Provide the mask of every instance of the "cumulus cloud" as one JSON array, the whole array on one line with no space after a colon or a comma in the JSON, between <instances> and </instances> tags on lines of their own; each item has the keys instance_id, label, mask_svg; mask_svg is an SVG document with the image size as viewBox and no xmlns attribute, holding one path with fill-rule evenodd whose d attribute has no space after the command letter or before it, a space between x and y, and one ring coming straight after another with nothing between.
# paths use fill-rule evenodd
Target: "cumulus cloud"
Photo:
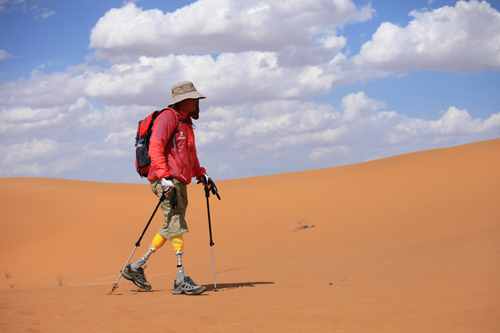
<instances>
[{"instance_id":1,"label":"cumulus cloud","mask_svg":"<svg viewBox=\"0 0 500 333\"><path fill-rule=\"evenodd\" d=\"M221 170L219 164L224 165L222 174L226 175L231 174L229 165L236 171L258 169L261 160L271 165L276 164L276 168L283 172L360 162L374 158L374 154L380 158L406 152L440 147L444 143L457 142L462 143L496 138L500 130L500 112L485 120L473 117L466 111L451 106L438 120L428 120L409 117L395 111L388 110L385 102L370 98L363 91L345 95L338 109L326 104L308 103L296 101L282 101L266 102L249 107L214 107L205 112L197 125L196 131L198 146L203 147L200 151L210 150L207 154L219 156L218 163L212 167L216 170Z\"/></svg>"},{"instance_id":2,"label":"cumulus cloud","mask_svg":"<svg viewBox=\"0 0 500 333\"><path fill-rule=\"evenodd\" d=\"M369 4L359 9L352 1L340 0L285 1L273 2L259 0L200 0L172 13L164 13L159 9L143 10L131 2L123 7L110 10L103 16L92 30L89 47L97 49L100 56L112 58L121 57L125 54L153 56L160 56L172 53L199 54L237 53L250 51L269 52L283 51L286 59L298 57L305 61L310 56L319 60L330 59L345 46L345 39L336 35L336 29L348 23L364 21L371 18L374 12Z\"/></svg>"},{"instance_id":3,"label":"cumulus cloud","mask_svg":"<svg viewBox=\"0 0 500 333\"><path fill-rule=\"evenodd\" d=\"M26 175L35 176L58 176L80 168L81 177L89 173L96 177L96 172L105 166L116 167L117 162L126 164L134 159L133 152L135 133L138 120L145 117L152 111L152 107L130 106L105 106L97 107L84 98L79 98L76 102L57 107L43 108L16 106L0 108L0 135L2 142L0 149L0 176ZM132 164L130 170L134 170Z\"/></svg>"},{"instance_id":4,"label":"cumulus cloud","mask_svg":"<svg viewBox=\"0 0 500 333\"><path fill-rule=\"evenodd\" d=\"M41 108L25 106L20 106L4 107L0 109L0 134L5 137L3 143L9 143L9 140L17 140L20 138L34 138L42 136L46 138L57 138L57 136L67 135L76 128L80 119L88 114L96 111L90 103L83 98L79 98L75 103L62 105L57 107L45 108Z\"/></svg>"},{"instance_id":5,"label":"cumulus cloud","mask_svg":"<svg viewBox=\"0 0 500 333\"><path fill-rule=\"evenodd\" d=\"M500 130L500 112L485 120L473 117L465 110L451 107L437 120L428 120L408 117L399 112L388 110L385 102L373 99L361 91L346 95L338 107L326 104L288 100L278 100L253 104L229 106L213 106L202 110L202 117L196 123L197 144L201 162L218 177L226 178L258 175L262 165L271 166L277 172L293 171L360 162L377 156L383 157L414 150L435 148L445 143L467 140L466 142L496 138ZM99 108L82 99L61 109L31 109L2 112L0 135L6 139L0 150L1 161L0 172L1 176L26 175L56 176L85 168L85 173L108 181L139 181L133 168L135 126L139 120L153 110L147 107L104 106ZM119 168L126 170L119 174L115 171ZM32 136L37 132L43 139Z\"/></svg>"},{"instance_id":6,"label":"cumulus cloud","mask_svg":"<svg viewBox=\"0 0 500 333\"><path fill-rule=\"evenodd\" d=\"M371 41L366 42L361 48L360 53L353 58L355 65L360 67L379 68L390 71L433 70L461 73L479 72L490 69L500 71L500 13L485 1L470 0L469 2L459 0L454 7L445 6L431 11L413 11L409 14L414 18L405 28L389 22L383 22L373 36Z\"/></svg>"},{"instance_id":7,"label":"cumulus cloud","mask_svg":"<svg viewBox=\"0 0 500 333\"><path fill-rule=\"evenodd\" d=\"M35 139L31 141L18 144L14 144L8 147L3 146L1 147L3 156L2 161L3 165L19 164L21 162L37 160L41 155L45 158L53 156L58 152L59 145L56 141L48 139L44 139L40 140Z\"/></svg>"},{"instance_id":8,"label":"cumulus cloud","mask_svg":"<svg viewBox=\"0 0 500 333\"><path fill-rule=\"evenodd\" d=\"M74 101L79 98L84 87L85 87L87 74L73 76L71 72L55 72L51 74L46 74L35 68L28 79L22 78L14 82L8 82L2 85L0 92L0 104L9 105L20 105L41 107L60 106Z\"/></svg>"},{"instance_id":9,"label":"cumulus cloud","mask_svg":"<svg viewBox=\"0 0 500 333\"><path fill-rule=\"evenodd\" d=\"M360 117L365 117L374 113L380 109L386 107L386 103L374 100L375 99L368 98L364 92L359 92L355 94L350 94L346 96L342 99L342 105L344 109L344 119L348 121L352 121L357 119Z\"/></svg>"},{"instance_id":10,"label":"cumulus cloud","mask_svg":"<svg viewBox=\"0 0 500 333\"><path fill-rule=\"evenodd\" d=\"M55 107L72 103L81 97L102 103L117 105L155 105L160 108L169 100L170 88L174 82L187 79L196 82L197 86L207 94L209 105L235 105L240 103L259 102L277 99L303 99L328 92L332 87L354 82L361 78L377 76L366 69L356 73L356 69L342 69L347 59L340 51L346 44L346 38L336 35L336 28L349 23L362 21L370 18L374 10L368 5L358 9L350 0L318 0L306 2L287 1L269 3L260 0L247 1L201 0L171 13L164 14L158 10L143 10L132 3L111 10L101 18L92 31L90 46L111 56L112 64L101 68L85 68L79 71L71 70L46 74L39 69L34 70L29 78L3 84L0 94L0 104L38 108ZM210 47L215 47L218 54L210 54ZM128 53L136 54L136 58L127 58ZM208 43L193 42L201 38ZM189 46L198 48L194 50L185 49ZM187 25L180 22L192 22ZM207 15L206 10L214 15ZM128 61L122 61L124 56Z\"/></svg>"},{"instance_id":11,"label":"cumulus cloud","mask_svg":"<svg viewBox=\"0 0 500 333\"><path fill-rule=\"evenodd\" d=\"M105 106L101 108L96 107L85 98L80 98L72 104L66 104L59 107L45 108L36 108L20 106L7 107L0 109L0 134L3 138L3 143L8 144L24 139L34 139L41 137L57 140L64 140L70 142L80 135L84 136L94 134L105 135L109 138L104 141L110 143L116 142L117 133L125 132L129 141L133 143L133 136L131 132L136 129L137 122L151 113L153 108L149 106Z\"/></svg>"},{"instance_id":12,"label":"cumulus cloud","mask_svg":"<svg viewBox=\"0 0 500 333\"><path fill-rule=\"evenodd\" d=\"M56 176L62 172L77 169L80 165L80 160L78 157L70 158L65 157L69 149L66 144L49 139L35 139L18 144L6 145L0 146L0 174L3 176Z\"/></svg>"},{"instance_id":13,"label":"cumulus cloud","mask_svg":"<svg viewBox=\"0 0 500 333\"><path fill-rule=\"evenodd\" d=\"M426 120L420 119L402 118L396 127L396 131L391 136L391 142L398 143L411 137L432 137L436 140L446 137L450 137L464 135L473 135L486 133L490 133L494 136L495 133L499 133L500 129L500 113L491 115L489 119L483 120L478 118L474 119L466 110L461 110L455 107L450 107L439 120Z\"/></svg>"},{"instance_id":14,"label":"cumulus cloud","mask_svg":"<svg viewBox=\"0 0 500 333\"><path fill-rule=\"evenodd\" d=\"M234 104L277 99L294 99L307 98L328 92L333 83L340 78L329 67L313 66L286 68L278 66L276 54L267 52L247 52L235 54L220 54L215 59L209 55L173 55L153 58L142 56L136 64L117 64L99 71L86 70L80 73L60 72L45 74L38 70L34 70L29 78L4 84L0 93L0 103L40 106L50 106L68 103L81 96L105 103L127 105L153 105L162 106L170 100L170 89L174 83L186 79L196 82L196 86L208 96L210 104Z\"/></svg>"},{"instance_id":15,"label":"cumulus cloud","mask_svg":"<svg viewBox=\"0 0 500 333\"><path fill-rule=\"evenodd\" d=\"M459 2L455 7L444 7L431 12L413 12L416 18L405 29L385 22L374 35L373 40L364 44L359 55L349 58L339 50L345 45L345 38L333 34L321 33L299 37L280 46L280 51L223 52L217 55L201 54L171 54L160 56L140 56L135 60L123 63L119 62L103 68L86 68L78 72L67 71L46 74L35 69L29 78L5 84L0 91L0 104L48 107L70 103L81 97L108 104L121 105L154 105L161 108L169 99L170 89L173 83L186 79L196 82L198 88L208 96L208 105L235 105L242 103L269 101L277 99L306 99L329 92L332 88L388 76L399 70L423 69L450 70L461 72L488 68L495 69L495 61L499 63L500 37L497 19L499 13L486 3L473 0L468 3ZM187 19L210 1L200 1L171 13L164 14L158 10L145 11L130 3L124 7L110 10L94 28L93 33L100 32L113 40L119 36L133 49L148 54L148 49L137 46L132 38L125 38L121 29L133 28L134 24L113 24L108 14L120 21L122 12L131 12L146 29L154 29L156 20L148 20L153 16L158 16L158 21ZM264 6L264 2L223 2L230 13L238 3L246 10L245 15L256 15L261 12L272 12L276 21L279 15L290 19L299 14L299 9L306 8L311 15L321 15L316 7L324 4L320 1L295 6L296 1ZM356 8L351 2L337 1L325 6L327 12L336 10L352 16L332 15L332 25L341 25L353 20L360 20L373 11L370 7ZM297 47L313 50L317 47L334 49L331 59L314 61L315 65L298 61L295 66L286 66L288 60L302 58ZM183 26L168 31L168 37L185 43L187 33L202 35L203 29L192 31ZM326 18L322 18L313 24L300 19L302 30L315 31ZM230 28L234 18L230 15L222 23L229 34L239 34L236 30ZM457 31L463 31L457 35L470 36L460 41L450 38ZM385 34L385 25L394 31L395 38ZM172 43L155 41L152 45L163 47ZM102 50L108 50L107 43L94 44ZM472 29L477 20L482 21L480 29ZM227 42L223 36L218 36L220 46ZM107 22L110 30L102 30L101 25ZM108 49L115 50L114 41ZM118 48L117 55L126 52ZM274 35L270 27L267 35ZM264 40L262 49L268 48ZM483 45L477 48L474 43ZM289 34L285 28L282 33ZM316 41L310 45L311 38ZM472 53L478 56L472 59ZM260 29L267 29L265 24ZM428 54L424 57L421 52Z\"/></svg>"}]
</instances>

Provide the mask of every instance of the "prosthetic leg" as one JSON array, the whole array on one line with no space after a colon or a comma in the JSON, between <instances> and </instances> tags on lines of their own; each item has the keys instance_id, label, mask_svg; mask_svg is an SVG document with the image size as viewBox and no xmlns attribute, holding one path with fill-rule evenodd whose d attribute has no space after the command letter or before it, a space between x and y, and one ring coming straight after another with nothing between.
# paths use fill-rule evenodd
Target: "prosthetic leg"
<instances>
[{"instance_id":1,"label":"prosthetic leg","mask_svg":"<svg viewBox=\"0 0 500 333\"><path fill-rule=\"evenodd\" d=\"M185 276L184 272L184 268L182 264L183 246L184 245L183 236L172 237L172 243L177 260L177 269L176 282L179 283L183 282ZM157 234L154 239L147 253L142 256L139 260L134 263L130 265L133 272L140 269L145 264L151 254L155 252L165 244L166 240L161 235Z\"/></svg>"},{"instance_id":2,"label":"prosthetic leg","mask_svg":"<svg viewBox=\"0 0 500 333\"><path fill-rule=\"evenodd\" d=\"M173 237L172 240L172 244L174 248L174 251L177 257L177 272L176 279L174 282L174 286L172 294L177 295L183 294L192 295L197 295L201 293L205 290L205 287L197 285L191 278L185 275L184 271L184 267L182 263L183 247L184 243L182 234L181 236Z\"/></svg>"},{"instance_id":3,"label":"prosthetic leg","mask_svg":"<svg viewBox=\"0 0 500 333\"><path fill-rule=\"evenodd\" d=\"M152 243L149 248L148 252L142 256L139 260L134 263L130 265L132 270L132 271L136 271L144 265L149 258L149 256L164 245L166 241L167 240L160 235L158 233L153 240Z\"/></svg>"},{"instance_id":4,"label":"prosthetic leg","mask_svg":"<svg viewBox=\"0 0 500 333\"><path fill-rule=\"evenodd\" d=\"M172 238L172 244L174 248L175 255L177 256L177 268L176 283L182 283L184 280L185 275L184 272L184 268L182 264L183 246L184 245L183 236L181 235L182 236L177 236Z\"/></svg>"}]
</instances>

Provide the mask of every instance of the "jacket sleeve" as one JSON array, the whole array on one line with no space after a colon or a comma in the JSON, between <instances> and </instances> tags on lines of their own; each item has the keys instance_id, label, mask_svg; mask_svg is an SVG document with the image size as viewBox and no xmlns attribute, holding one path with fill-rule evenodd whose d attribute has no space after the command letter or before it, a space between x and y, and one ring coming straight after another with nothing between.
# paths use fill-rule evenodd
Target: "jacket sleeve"
<instances>
[{"instance_id":1,"label":"jacket sleeve","mask_svg":"<svg viewBox=\"0 0 500 333\"><path fill-rule=\"evenodd\" d=\"M177 119L171 111L165 110L156 120L153 126L149 147L149 154L152 166L153 166L159 179L166 177L170 177L171 173L167 165L165 149L176 127L176 123Z\"/></svg>"}]
</instances>

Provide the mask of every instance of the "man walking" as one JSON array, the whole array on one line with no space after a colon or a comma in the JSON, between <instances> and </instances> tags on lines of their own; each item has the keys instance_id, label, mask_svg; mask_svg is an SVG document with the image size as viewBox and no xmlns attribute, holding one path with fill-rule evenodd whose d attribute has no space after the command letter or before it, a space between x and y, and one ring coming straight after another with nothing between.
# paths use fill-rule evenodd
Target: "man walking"
<instances>
[{"instance_id":1,"label":"man walking","mask_svg":"<svg viewBox=\"0 0 500 333\"><path fill-rule=\"evenodd\" d=\"M168 194L160 206L165 216L163 225L154 238L148 251L139 260L125 268L123 276L140 288L147 290L151 290L151 285L146 279L143 267L150 255L163 246L167 240L171 241L177 258L177 274L174 283L173 295L181 294L196 295L204 291L206 287L197 285L190 277L185 275L182 260L184 242L183 235L189 231L185 218L186 210L188 203L187 186L194 177L205 185L211 187L212 182L211 178L207 176L205 168L201 167L197 156L192 119L199 119L199 100L206 97L197 91L192 82L188 81L176 83L172 88L172 99L169 104L169 108L161 113L157 118L153 126L149 147L149 154L151 161L151 166L147 177L151 184L152 191L160 198L164 191Z\"/></svg>"}]
</instances>

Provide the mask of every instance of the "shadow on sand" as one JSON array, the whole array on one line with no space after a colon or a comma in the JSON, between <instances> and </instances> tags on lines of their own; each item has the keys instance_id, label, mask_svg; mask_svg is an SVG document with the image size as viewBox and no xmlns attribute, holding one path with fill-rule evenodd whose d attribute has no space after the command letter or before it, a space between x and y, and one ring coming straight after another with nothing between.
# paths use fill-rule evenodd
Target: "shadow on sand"
<instances>
[{"instance_id":1,"label":"shadow on sand","mask_svg":"<svg viewBox=\"0 0 500 333\"><path fill-rule=\"evenodd\" d=\"M276 282L245 282L241 283L223 283L217 284L217 291L223 291L240 288L247 287L255 287L258 285L266 285L273 284ZM171 292L172 290L153 289L149 290L144 290L137 288L139 289L127 289L126 291L131 293L134 295L146 293L165 292ZM205 285L207 291L214 291L214 284ZM123 293L117 292L113 292L106 293L106 295L123 295Z\"/></svg>"},{"instance_id":2,"label":"shadow on sand","mask_svg":"<svg viewBox=\"0 0 500 333\"><path fill-rule=\"evenodd\" d=\"M274 282L244 282L242 283L217 283L217 290L221 291L223 290L227 290L240 288L247 287L256 287L256 285L265 285L274 284ZM211 284L209 285L205 285L206 289L206 291L214 291L214 286L215 285Z\"/></svg>"}]
</instances>

